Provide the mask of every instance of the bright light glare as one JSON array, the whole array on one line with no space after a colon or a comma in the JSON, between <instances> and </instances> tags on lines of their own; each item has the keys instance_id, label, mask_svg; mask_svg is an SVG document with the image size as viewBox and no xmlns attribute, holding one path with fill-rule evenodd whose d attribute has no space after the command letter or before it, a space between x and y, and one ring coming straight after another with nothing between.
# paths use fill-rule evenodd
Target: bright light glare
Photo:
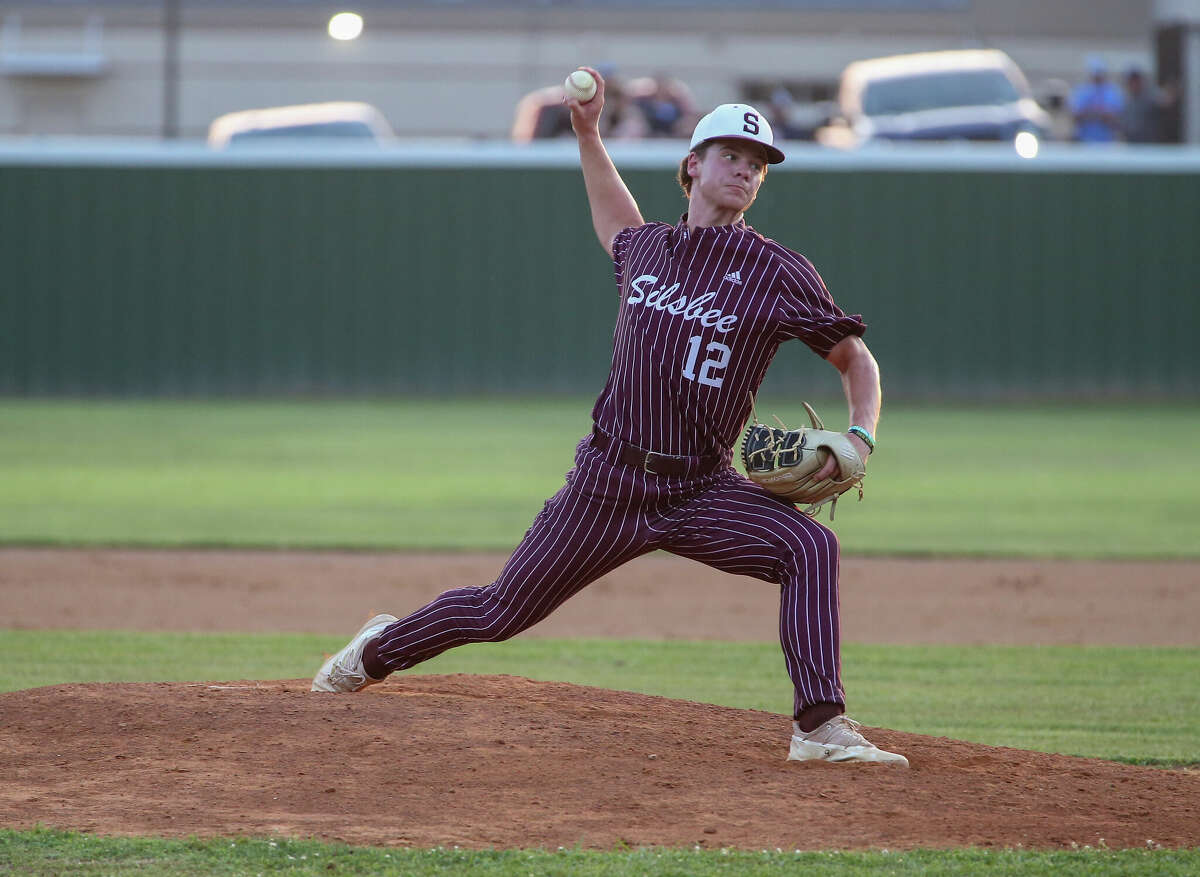
<instances>
[{"instance_id":1,"label":"bright light glare","mask_svg":"<svg viewBox=\"0 0 1200 877\"><path fill-rule=\"evenodd\" d=\"M1039 149L1039 142L1037 136L1031 132L1027 131L1021 131L1016 136L1014 140L1014 146L1017 153L1020 157L1027 159L1031 159L1037 156Z\"/></svg>"},{"instance_id":2,"label":"bright light glare","mask_svg":"<svg viewBox=\"0 0 1200 877\"><path fill-rule=\"evenodd\" d=\"M361 33L363 29L363 20L361 16L352 12L341 12L332 16L328 24L328 33L332 38L345 41L356 39Z\"/></svg>"}]
</instances>

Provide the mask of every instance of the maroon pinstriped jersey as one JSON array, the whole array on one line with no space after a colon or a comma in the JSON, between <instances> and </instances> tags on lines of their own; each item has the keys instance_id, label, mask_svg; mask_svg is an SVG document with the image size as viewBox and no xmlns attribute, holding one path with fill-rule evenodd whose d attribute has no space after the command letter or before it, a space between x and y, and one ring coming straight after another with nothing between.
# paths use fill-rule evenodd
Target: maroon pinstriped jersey
<instances>
[{"instance_id":1,"label":"maroon pinstriped jersey","mask_svg":"<svg viewBox=\"0 0 1200 877\"><path fill-rule=\"evenodd\" d=\"M676 226L656 222L620 231L613 243L613 261L620 300L610 377L593 410L593 419L602 431L642 448L666 454L688 456L729 456L750 413L753 398L780 343L797 337L823 358L843 338L865 332L860 315L846 315L835 303L810 260L761 235L741 221L731 226L688 229L685 215Z\"/></svg>"}]
</instances>

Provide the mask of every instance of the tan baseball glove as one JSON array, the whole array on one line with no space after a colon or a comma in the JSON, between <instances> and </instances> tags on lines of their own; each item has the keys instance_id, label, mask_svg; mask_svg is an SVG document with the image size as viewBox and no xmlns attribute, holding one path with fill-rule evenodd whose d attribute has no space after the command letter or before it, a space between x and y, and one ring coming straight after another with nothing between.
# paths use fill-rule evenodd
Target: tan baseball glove
<instances>
[{"instance_id":1,"label":"tan baseball glove","mask_svg":"<svg viewBox=\"0 0 1200 877\"><path fill-rule=\"evenodd\" d=\"M754 422L748 427L742 445L742 458L749 478L769 491L799 505L806 505L804 513L814 517L823 505L830 503L830 518L832 522L837 499L845 492L857 486L860 502L863 494L861 483L866 474L865 463L846 434L826 430L813 408L805 401L804 405L814 428L785 429ZM838 477L818 480L814 477L832 453L838 464Z\"/></svg>"}]
</instances>

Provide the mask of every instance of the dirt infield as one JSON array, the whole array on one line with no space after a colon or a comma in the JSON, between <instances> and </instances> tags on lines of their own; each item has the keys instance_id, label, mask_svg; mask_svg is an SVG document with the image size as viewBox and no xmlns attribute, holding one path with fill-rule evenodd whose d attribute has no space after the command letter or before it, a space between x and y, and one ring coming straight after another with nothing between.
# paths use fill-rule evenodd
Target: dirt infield
<instances>
[{"instance_id":1,"label":"dirt infield","mask_svg":"<svg viewBox=\"0 0 1200 877\"><path fill-rule=\"evenodd\" d=\"M500 554L430 554L0 549L0 627L43 628L350 633L373 611L407 614L449 587L487 583L497 576L506 558ZM868 558L847 557L842 562L841 602L844 640L867 643L1200 645L1200 563ZM753 579L723 574L696 563L660 553L633 561L597 581L523 636L776 641L778 589Z\"/></svg>"},{"instance_id":2,"label":"dirt infield","mask_svg":"<svg viewBox=\"0 0 1200 877\"><path fill-rule=\"evenodd\" d=\"M306 680L177 684L65 685L0 695L0 826L46 825L125 835L290 835L403 846L526 847L649 845L797 849L978 846L1200 846L1200 772L1143 768L874 730L875 741L908 754L912 768L786 763L787 717L520 678L400 674L379 687L348 697L309 694ZM487 582L504 562L500 556L9 550L0 551L0 615L6 627L351 632L370 610L408 611L449 585ZM850 560L843 562L843 614L846 639L861 642L1095 643L1197 645L1200 616L1200 575L1195 564L1093 564L982 561ZM775 638L774 589L663 555L632 563L593 586L528 635L759 640Z\"/></svg>"}]
</instances>

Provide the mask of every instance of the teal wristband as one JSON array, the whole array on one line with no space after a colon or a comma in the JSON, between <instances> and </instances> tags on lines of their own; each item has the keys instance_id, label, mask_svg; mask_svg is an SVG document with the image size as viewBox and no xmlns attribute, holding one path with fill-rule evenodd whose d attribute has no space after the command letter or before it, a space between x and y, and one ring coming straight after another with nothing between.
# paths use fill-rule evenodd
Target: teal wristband
<instances>
[{"instance_id":1,"label":"teal wristband","mask_svg":"<svg viewBox=\"0 0 1200 877\"><path fill-rule=\"evenodd\" d=\"M848 433L855 435L861 439L869 448L869 452L873 452L875 448L875 440L871 433L861 426L854 425L849 427Z\"/></svg>"}]
</instances>

